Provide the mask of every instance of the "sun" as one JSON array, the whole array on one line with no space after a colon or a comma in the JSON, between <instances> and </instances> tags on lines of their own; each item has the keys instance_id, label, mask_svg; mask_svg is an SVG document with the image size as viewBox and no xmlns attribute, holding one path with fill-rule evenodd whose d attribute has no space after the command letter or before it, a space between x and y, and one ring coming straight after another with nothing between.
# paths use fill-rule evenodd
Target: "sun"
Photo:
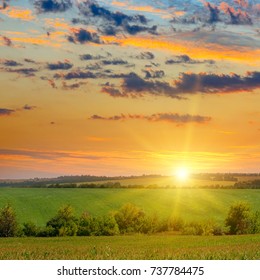
<instances>
[{"instance_id":1,"label":"sun","mask_svg":"<svg viewBox=\"0 0 260 280\"><path fill-rule=\"evenodd\" d=\"M187 181L189 179L190 173L188 169L189 168L184 167L180 167L176 170L175 174L176 178L180 181Z\"/></svg>"}]
</instances>

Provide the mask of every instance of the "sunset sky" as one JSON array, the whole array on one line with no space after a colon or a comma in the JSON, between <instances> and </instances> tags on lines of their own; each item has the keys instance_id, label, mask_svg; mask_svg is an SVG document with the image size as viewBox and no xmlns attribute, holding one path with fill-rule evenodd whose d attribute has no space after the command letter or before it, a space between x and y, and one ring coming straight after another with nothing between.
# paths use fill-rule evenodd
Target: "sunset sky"
<instances>
[{"instance_id":1,"label":"sunset sky","mask_svg":"<svg viewBox=\"0 0 260 280\"><path fill-rule=\"evenodd\" d=\"M89 0L7 0L0 3L0 179L15 178L52 177L62 175L82 174L103 175L107 176L153 174L171 175L177 168L184 167L193 172L260 172L260 0L238 0L218 1L190 0L99 1Z\"/></svg>"}]
</instances>

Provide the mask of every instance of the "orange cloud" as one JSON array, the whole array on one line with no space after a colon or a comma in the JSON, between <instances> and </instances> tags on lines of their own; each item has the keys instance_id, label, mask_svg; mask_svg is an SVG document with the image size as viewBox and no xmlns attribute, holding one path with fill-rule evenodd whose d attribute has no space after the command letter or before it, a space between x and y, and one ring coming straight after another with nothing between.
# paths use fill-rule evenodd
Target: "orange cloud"
<instances>
[{"instance_id":1,"label":"orange cloud","mask_svg":"<svg viewBox=\"0 0 260 280\"><path fill-rule=\"evenodd\" d=\"M23 43L28 44L42 45L54 47L61 47L61 44L48 39L49 38L45 38L42 36L34 38L28 37L24 38L20 37L12 38L12 41L15 42Z\"/></svg>"},{"instance_id":2,"label":"orange cloud","mask_svg":"<svg viewBox=\"0 0 260 280\"><path fill-rule=\"evenodd\" d=\"M8 31L6 32L8 35L11 41L12 42L38 45L54 47L61 47L62 43L66 42L65 35L66 37L67 32L63 31L54 31L50 33L43 34L39 34L39 31L35 30L31 30L30 33L20 32L14 32Z\"/></svg>"},{"instance_id":3,"label":"orange cloud","mask_svg":"<svg viewBox=\"0 0 260 280\"><path fill-rule=\"evenodd\" d=\"M260 49L254 50L246 47L242 47L238 50L234 49L231 47L218 45L213 43L209 43L199 44L195 42L177 40L173 41L167 40L167 38L147 37L139 37L117 38L110 36L102 36L101 38L107 43L116 43L122 46L129 46L147 49L156 49L181 54L185 54L189 53L191 57L199 59L211 59L228 60L238 62L242 62L248 64L258 64L260 61Z\"/></svg>"},{"instance_id":4,"label":"orange cloud","mask_svg":"<svg viewBox=\"0 0 260 280\"><path fill-rule=\"evenodd\" d=\"M164 10L156 8L153 7L148 5L142 6L138 6L128 5L130 4L125 1L126 2L114 1L113 0L112 5L122 8L124 8L127 10L144 12L156 14L160 14L160 16L164 19L169 19L173 17L174 16L178 16L176 17L182 16L187 12L183 11L177 11L173 9L169 8L168 10Z\"/></svg>"},{"instance_id":5,"label":"orange cloud","mask_svg":"<svg viewBox=\"0 0 260 280\"><path fill-rule=\"evenodd\" d=\"M128 3L124 2L114 1L113 0L112 5L120 7L127 7L128 5Z\"/></svg>"},{"instance_id":6,"label":"orange cloud","mask_svg":"<svg viewBox=\"0 0 260 280\"><path fill-rule=\"evenodd\" d=\"M235 0L233 1L241 6L241 7L246 8L249 6L248 0Z\"/></svg>"},{"instance_id":7,"label":"orange cloud","mask_svg":"<svg viewBox=\"0 0 260 280\"><path fill-rule=\"evenodd\" d=\"M168 14L168 12L164 10L156 8L153 7L148 5L142 6L136 6L130 5L126 2L113 1L112 4L113 5L119 7L124 8L128 10L135 11L146 12L151 13L164 14Z\"/></svg>"},{"instance_id":8,"label":"orange cloud","mask_svg":"<svg viewBox=\"0 0 260 280\"><path fill-rule=\"evenodd\" d=\"M69 30L71 29L71 27L66 21L65 23L65 19L61 19L57 18L53 19L51 18L47 18L43 20L45 20L45 25L58 29Z\"/></svg>"},{"instance_id":9,"label":"orange cloud","mask_svg":"<svg viewBox=\"0 0 260 280\"><path fill-rule=\"evenodd\" d=\"M146 5L148 6L132 6L128 7L128 10L139 11L153 13L161 13L165 14L166 12L164 10L153 8L155 7L150 6Z\"/></svg>"},{"instance_id":10,"label":"orange cloud","mask_svg":"<svg viewBox=\"0 0 260 280\"><path fill-rule=\"evenodd\" d=\"M26 32L14 31L5 31L5 34L12 35L22 36L28 34Z\"/></svg>"},{"instance_id":11,"label":"orange cloud","mask_svg":"<svg viewBox=\"0 0 260 280\"><path fill-rule=\"evenodd\" d=\"M11 18L14 18L26 21L31 21L35 19L35 16L33 15L31 10L27 9L23 9L15 7L7 7L6 9L2 10L2 13Z\"/></svg>"}]
</instances>

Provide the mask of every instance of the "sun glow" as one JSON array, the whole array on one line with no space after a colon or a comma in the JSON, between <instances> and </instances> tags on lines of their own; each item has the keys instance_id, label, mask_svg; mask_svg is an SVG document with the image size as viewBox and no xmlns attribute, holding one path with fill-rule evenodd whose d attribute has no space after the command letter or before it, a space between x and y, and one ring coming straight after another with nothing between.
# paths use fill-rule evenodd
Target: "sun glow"
<instances>
[{"instance_id":1,"label":"sun glow","mask_svg":"<svg viewBox=\"0 0 260 280\"><path fill-rule=\"evenodd\" d=\"M177 181L187 181L189 179L190 173L188 169L189 168L183 167L181 167L177 169L175 173L175 177L179 180Z\"/></svg>"}]
</instances>

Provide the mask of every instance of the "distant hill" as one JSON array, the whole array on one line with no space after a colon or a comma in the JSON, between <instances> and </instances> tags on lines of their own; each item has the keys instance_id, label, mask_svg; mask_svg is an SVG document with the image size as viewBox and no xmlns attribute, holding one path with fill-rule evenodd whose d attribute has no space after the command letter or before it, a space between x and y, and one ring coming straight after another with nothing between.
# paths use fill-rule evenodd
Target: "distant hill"
<instances>
[{"instance_id":1,"label":"distant hill","mask_svg":"<svg viewBox=\"0 0 260 280\"><path fill-rule=\"evenodd\" d=\"M17 180L0 180L0 187L15 186L13 187L26 186L35 186L53 184L79 183L85 182L83 183L94 182L111 181L129 179L150 178L159 178L164 176L158 175L152 175L130 176L117 176L113 177L105 176L83 175L73 175L71 176L61 176L54 178L37 178L29 179L21 180L23 179Z\"/></svg>"}]
</instances>

